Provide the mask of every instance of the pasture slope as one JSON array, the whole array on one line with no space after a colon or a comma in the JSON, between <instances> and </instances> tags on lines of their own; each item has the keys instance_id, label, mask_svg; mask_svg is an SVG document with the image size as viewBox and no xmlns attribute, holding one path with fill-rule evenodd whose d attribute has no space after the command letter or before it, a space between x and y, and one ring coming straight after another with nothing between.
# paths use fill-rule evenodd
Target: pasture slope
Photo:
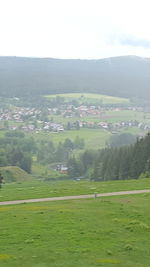
<instances>
[{"instance_id":1,"label":"pasture slope","mask_svg":"<svg viewBox=\"0 0 150 267\"><path fill-rule=\"evenodd\" d=\"M150 218L149 208L150 194L140 194L142 195L116 196L95 199L69 200L61 202L50 202L3 206L0 207L1 220L0 245L0 266L3 267L27 267L77 267L75 266L84 267L84 266L91 267L103 266L109 267L113 266L124 267L148 267L150 260L149 248Z\"/></svg>"},{"instance_id":2,"label":"pasture slope","mask_svg":"<svg viewBox=\"0 0 150 267\"><path fill-rule=\"evenodd\" d=\"M68 267L96 267L100 266L105 267L149 267L150 259L149 249L150 219L149 205L150 201L150 193L143 193L141 194L103 197L94 199L81 199L59 201L0 206L0 218L1 222L0 241L0 266L3 267ZM38 195L46 197L48 193L53 196L67 195L92 192L102 192L146 189L150 189L150 179L102 182L78 181L41 182L31 181L33 182L5 184L0 192L0 197L1 201L5 200L16 199L33 198Z\"/></svg>"},{"instance_id":3,"label":"pasture slope","mask_svg":"<svg viewBox=\"0 0 150 267\"><path fill-rule=\"evenodd\" d=\"M98 94L88 93L84 93L80 92L82 93L72 93L60 94L46 95L47 98L62 97L65 101L70 102L68 101L73 100L75 99L79 101L79 103L88 103L111 104L129 104L130 102L128 98L115 97L107 95Z\"/></svg>"},{"instance_id":4,"label":"pasture slope","mask_svg":"<svg viewBox=\"0 0 150 267\"><path fill-rule=\"evenodd\" d=\"M94 194L95 192L98 194L104 193L124 191L139 190L150 189L150 179L146 178L145 179L131 180L122 180L116 181L98 182L83 180L78 181L76 180L56 180L48 182L42 181L43 180L38 181L35 179L31 180L33 181L27 182L9 183L3 184L2 190L0 192L0 201L22 200L27 199L45 198L54 197L68 196L85 195Z\"/></svg>"},{"instance_id":5,"label":"pasture slope","mask_svg":"<svg viewBox=\"0 0 150 267\"><path fill-rule=\"evenodd\" d=\"M80 199L85 199L101 197L115 196L128 195L141 194L146 193L150 193L150 189L144 190L137 190L127 191L115 192L103 193L99 194L95 193L91 195L86 195L68 196L58 197L44 198L32 199L20 200L8 201L0 202L0 206L7 205L23 204L30 203L46 202L53 201L71 200Z\"/></svg>"}]
</instances>

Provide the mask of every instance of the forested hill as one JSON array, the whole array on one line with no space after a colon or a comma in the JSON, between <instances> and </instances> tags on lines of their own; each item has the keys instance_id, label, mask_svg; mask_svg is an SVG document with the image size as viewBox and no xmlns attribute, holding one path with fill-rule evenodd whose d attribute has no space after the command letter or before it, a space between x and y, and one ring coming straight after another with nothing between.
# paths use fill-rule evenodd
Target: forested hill
<instances>
[{"instance_id":1,"label":"forested hill","mask_svg":"<svg viewBox=\"0 0 150 267\"><path fill-rule=\"evenodd\" d=\"M92 92L109 95L133 98L133 97L142 98L150 100L150 59L131 56L126 56L122 57L118 57L96 60L82 60L72 59L70 60L46 58L32 58L10 57L0 57L0 96L17 96L58 93L73 92Z\"/></svg>"},{"instance_id":2,"label":"forested hill","mask_svg":"<svg viewBox=\"0 0 150 267\"><path fill-rule=\"evenodd\" d=\"M105 149L100 151L94 163L94 167L93 178L95 180L114 180L131 179L138 178L141 176L146 177L150 177L150 132L148 135L142 138L138 139L134 145L127 146L123 146L119 148L113 148L115 147Z\"/></svg>"}]
</instances>

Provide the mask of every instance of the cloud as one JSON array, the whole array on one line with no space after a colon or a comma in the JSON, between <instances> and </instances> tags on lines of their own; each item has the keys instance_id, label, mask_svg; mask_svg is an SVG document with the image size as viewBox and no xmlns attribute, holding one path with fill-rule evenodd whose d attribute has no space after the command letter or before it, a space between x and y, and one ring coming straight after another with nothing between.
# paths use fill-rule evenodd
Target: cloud
<instances>
[{"instance_id":1,"label":"cloud","mask_svg":"<svg viewBox=\"0 0 150 267\"><path fill-rule=\"evenodd\" d=\"M150 47L150 40L142 39L143 38L138 38L130 36L126 37L123 37L117 38L120 44L126 46L138 47L145 48L149 49Z\"/></svg>"}]
</instances>

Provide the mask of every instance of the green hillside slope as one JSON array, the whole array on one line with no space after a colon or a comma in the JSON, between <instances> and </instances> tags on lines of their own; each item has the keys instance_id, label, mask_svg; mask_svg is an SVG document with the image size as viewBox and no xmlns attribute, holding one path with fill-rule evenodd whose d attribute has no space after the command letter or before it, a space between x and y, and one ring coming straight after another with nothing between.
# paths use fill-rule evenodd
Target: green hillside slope
<instances>
[{"instance_id":1,"label":"green hillside slope","mask_svg":"<svg viewBox=\"0 0 150 267\"><path fill-rule=\"evenodd\" d=\"M19 96L41 94L48 94L78 92L87 92L131 98L141 98L150 100L150 92L149 88L150 80L150 59L145 59L133 56L125 56L123 57L118 57L96 60L80 60L74 59L74 60L39 58L29 58L7 57L0 57L0 96Z\"/></svg>"},{"instance_id":2,"label":"green hillside slope","mask_svg":"<svg viewBox=\"0 0 150 267\"><path fill-rule=\"evenodd\" d=\"M18 182L29 181L31 180L31 176L25 172L25 171L18 167L14 166L9 166L5 167L0 167L0 172L2 175L4 179L4 182L8 183L13 182Z\"/></svg>"}]
</instances>

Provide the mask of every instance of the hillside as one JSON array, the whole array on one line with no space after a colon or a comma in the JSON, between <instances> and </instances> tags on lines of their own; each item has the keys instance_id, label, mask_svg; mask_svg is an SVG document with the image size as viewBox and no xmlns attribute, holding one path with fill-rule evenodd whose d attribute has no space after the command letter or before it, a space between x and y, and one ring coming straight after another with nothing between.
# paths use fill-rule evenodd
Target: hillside
<instances>
[{"instance_id":1,"label":"hillside","mask_svg":"<svg viewBox=\"0 0 150 267\"><path fill-rule=\"evenodd\" d=\"M31 179L29 174L20 168L16 166L9 166L7 167L0 167L0 172L2 175L4 179L4 183L17 182L30 181L30 179Z\"/></svg>"},{"instance_id":2,"label":"hillside","mask_svg":"<svg viewBox=\"0 0 150 267\"><path fill-rule=\"evenodd\" d=\"M42 94L48 94L74 92L88 92L116 96L131 98L141 98L150 100L150 92L149 88L150 80L150 59L131 56L125 56L123 57L118 57L96 60L84 60L72 59L70 60L46 58L29 58L7 57L0 57L0 96L20 96Z\"/></svg>"}]
</instances>

